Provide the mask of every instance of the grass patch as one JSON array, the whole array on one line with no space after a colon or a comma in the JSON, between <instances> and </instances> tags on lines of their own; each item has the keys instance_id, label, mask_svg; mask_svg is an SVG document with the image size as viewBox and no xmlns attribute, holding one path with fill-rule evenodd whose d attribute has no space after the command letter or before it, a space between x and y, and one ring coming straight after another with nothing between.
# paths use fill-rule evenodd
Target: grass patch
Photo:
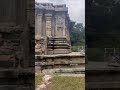
<instances>
[{"instance_id":1,"label":"grass patch","mask_svg":"<svg viewBox=\"0 0 120 90\"><path fill-rule=\"evenodd\" d=\"M35 87L37 87L37 85L41 84L43 75L35 75Z\"/></svg>"},{"instance_id":2,"label":"grass patch","mask_svg":"<svg viewBox=\"0 0 120 90\"><path fill-rule=\"evenodd\" d=\"M53 79L53 83L52 81L53 85L53 89L51 90L85 90L85 81L84 77L74 77L60 76L55 76Z\"/></svg>"},{"instance_id":3,"label":"grass patch","mask_svg":"<svg viewBox=\"0 0 120 90\"><path fill-rule=\"evenodd\" d=\"M74 52L78 52L80 50L80 46L72 46L72 51Z\"/></svg>"},{"instance_id":4,"label":"grass patch","mask_svg":"<svg viewBox=\"0 0 120 90\"><path fill-rule=\"evenodd\" d=\"M83 49L81 48L85 46L81 45L73 45L71 49L72 49L72 52L80 52L80 49Z\"/></svg>"}]
</instances>

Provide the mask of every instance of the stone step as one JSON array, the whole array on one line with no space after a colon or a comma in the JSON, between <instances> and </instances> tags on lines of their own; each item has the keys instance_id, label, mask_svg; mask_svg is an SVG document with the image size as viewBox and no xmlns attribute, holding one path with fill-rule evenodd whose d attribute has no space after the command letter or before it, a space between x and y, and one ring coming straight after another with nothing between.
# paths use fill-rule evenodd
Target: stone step
<instances>
[{"instance_id":1,"label":"stone step","mask_svg":"<svg viewBox=\"0 0 120 90\"><path fill-rule=\"evenodd\" d=\"M49 36L48 40L66 40L68 38L64 37L52 37L50 38Z\"/></svg>"},{"instance_id":2,"label":"stone step","mask_svg":"<svg viewBox=\"0 0 120 90\"><path fill-rule=\"evenodd\" d=\"M49 65L45 66L36 66L36 67L41 69L39 70L51 69L58 68L56 69L63 68L76 68L85 67L84 63L83 65L67 65L69 64L65 65L66 64L62 65L51 65L47 66Z\"/></svg>"},{"instance_id":3,"label":"stone step","mask_svg":"<svg viewBox=\"0 0 120 90\"><path fill-rule=\"evenodd\" d=\"M59 44L57 45L62 44L60 45L64 44L62 45L66 44L65 45L67 44L70 45L66 42L48 42L48 46L50 44Z\"/></svg>"},{"instance_id":4,"label":"stone step","mask_svg":"<svg viewBox=\"0 0 120 90\"><path fill-rule=\"evenodd\" d=\"M48 44L49 47L59 47L57 46L62 47L71 47L69 46L71 45L67 44L63 43L65 44Z\"/></svg>"},{"instance_id":5,"label":"stone step","mask_svg":"<svg viewBox=\"0 0 120 90\"><path fill-rule=\"evenodd\" d=\"M59 62L61 61L57 62L35 62L35 65L38 66L47 65L45 66L50 65L62 65L66 64L64 65L69 64L67 65L72 64L86 64L84 62L78 61L71 61L73 62L69 61Z\"/></svg>"},{"instance_id":6,"label":"stone step","mask_svg":"<svg viewBox=\"0 0 120 90\"><path fill-rule=\"evenodd\" d=\"M65 50L62 49L70 49L70 47L64 46L48 46L48 51L53 51L54 48L54 50L57 49L55 50L60 49L62 52L62 50L65 51Z\"/></svg>"},{"instance_id":7,"label":"stone step","mask_svg":"<svg viewBox=\"0 0 120 90\"><path fill-rule=\"evenodd\" d=\"M47 40L50 42L69 42L66 40Z\"/></svg>"},{"instance_id":8,"label":"stone step","mask_svg":"<svg viewBox=\"0 0 120 90\"><path fill-rule=\"evenodd\" d=\"M74 74L81 74L85 72L85 68L84 67L81 67L77 68L58 68L50 69L46 69L41 72L46 73L59 73L63 74L63 73L67 74L65 73Z\"/></svg>"}]
</instances>

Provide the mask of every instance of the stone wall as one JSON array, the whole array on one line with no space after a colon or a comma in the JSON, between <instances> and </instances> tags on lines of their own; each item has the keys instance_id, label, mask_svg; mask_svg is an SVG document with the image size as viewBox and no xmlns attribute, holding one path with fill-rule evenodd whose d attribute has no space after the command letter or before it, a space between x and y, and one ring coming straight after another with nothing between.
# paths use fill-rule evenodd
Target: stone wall
<instances>
[{"instance_id":1,"label":"stone wall","mask_svg":"<svg viewBox=\"0 0 120 90\"><path fill-rule=\"evenodd\" d=\"M34 1L32 0L1 0L0 3L0 19L3 18L0 21L0 90L8 90L6 89L16 90L23 89L28 90L32 90L34 87L34 57L31 55L34 55L34 44L33 39L34 41L34 8L31 8L31 5L34 6ZM29 19L32 18L33 18L33 19ZM28 78L29 77L31 78Z\"/></svg>"},{"instance_id":2,"label":"stone wall","mask_svg":"<svg viewBox=\"0 0 120 90\"><path fill-rule=\"evenodd\" d=\"M84 55L76 54L77 55L73 54L63 54L59 55L43 55L39 56L41 55L36 55L35 58L36 61L35 64L36 67L40 67L42 69L52 69L57 68L55 69L64 68L78 68L85 67L85 56Z\"/></svg>"}]
</instances>

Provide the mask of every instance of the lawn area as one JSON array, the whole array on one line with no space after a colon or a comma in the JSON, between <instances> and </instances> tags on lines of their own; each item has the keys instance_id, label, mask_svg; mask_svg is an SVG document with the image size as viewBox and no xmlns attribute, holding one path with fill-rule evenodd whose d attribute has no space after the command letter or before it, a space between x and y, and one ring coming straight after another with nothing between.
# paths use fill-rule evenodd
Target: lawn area
<instances>
[{"instance_id":1,"label":"lawn area","mask_svg":"<svg viewBox=\"0 0 120 90\"><path fill-rule=\"evenodd\" d=\"M35 87L40 84L41 84L43 75L35 75Z\"/></svg>"},{"instance_id":2,"label":"lawn area","mask_svg":"<svg viewBox=\"0 0 120 90\"><path fill-rule=\"evenodd\" d=\"M72 49L72 52L80 52L80 50L83 46L84 48L84 45L73 45L71 49Z\"/></svg>"},{"instance_id":3,"label":"lawn area","mask_svg":"<svg viewBox=\"0 0 120 90\"><path fill-rule=\"evenodd\" d=\"M66 76L61 76L55 75L53 78L52 83L52 87L53 89L51 90L85 90L85 78L84 77L80 77ZM42 79L42 75L36 75L35 80L36 86L41 83Z\"/></svg>"},{"instance_id":4,"label":"lawn area","mask_svg":"<svg viewBox=\"0 0 120 90\"><path fill-rule=\"evenodd\" d=\"M85 90L85 81L84 77L76 77L62 76L55 76L53 80L53 90Z\"/></svg>"}]
</instances>

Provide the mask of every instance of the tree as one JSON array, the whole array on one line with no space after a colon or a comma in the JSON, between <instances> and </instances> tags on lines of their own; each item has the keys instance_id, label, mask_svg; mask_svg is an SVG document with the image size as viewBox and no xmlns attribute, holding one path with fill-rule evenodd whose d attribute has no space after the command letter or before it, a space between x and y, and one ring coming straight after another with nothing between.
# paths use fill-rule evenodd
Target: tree
<instances>
[{"instance_id":1,"label":"tree","mask_svg":"<svg viewBox=\"0 0 120 90\"><path fill-rule=\"evenodd\" d=\"M71 32L71 44L74 45L80 45L80 43L84 43L85 41L85 30L82 23L75 23L73 26L73 30Z\"/></svg>"}]
</instances>

